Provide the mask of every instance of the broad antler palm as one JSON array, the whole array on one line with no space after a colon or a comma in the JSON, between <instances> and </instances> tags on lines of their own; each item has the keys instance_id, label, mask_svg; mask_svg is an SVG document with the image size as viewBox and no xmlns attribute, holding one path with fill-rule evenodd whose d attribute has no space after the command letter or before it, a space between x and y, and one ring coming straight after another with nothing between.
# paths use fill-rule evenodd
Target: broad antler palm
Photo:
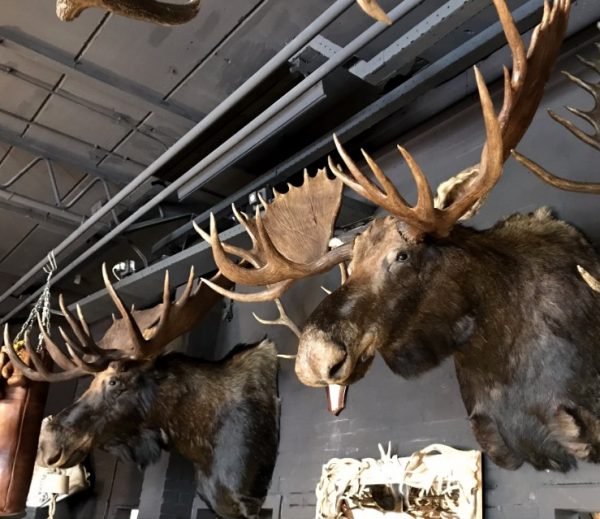
<instances>
[{"instance_id":1,"label":"broad antler palm","mask_svg":"<svg viewBox=\"0 0 600 519\"><path fill-rule=\"evenodd\" d=\"M106 289L121 315L120 319L113 317L113 323L97 343L93 339L89 326L79 306L77 306L77 317L67 309L62 294L59 298L59 305L71 331L58 327L64 343L64 351L50 336L38 318L38 326L42 332L45 348L51 358L62 371L52 372L47 368L44 361L31 345L29 333L24 335L24 346L31 363L24 362L13 348L7 324L4 329L4 348L13 366L31 380L55 382L104 371L110 362L125 359L150 360L162 354L169 343L180 335L190 330L215 304L220 297L201 282L194 288L195 275L193 266L181 296L176 301L172 302L168 270L164 278L162 302L154 307L144 310L128 309L111 284L105 265L101 269ZM230 281L218 275L211 279L215 285L231 286Z\"/></svg>"},{"instance_id":2,"label":"broad antler palm","mask_svg":"<svg viewBox=\"0 0 600 519\"><path fill-rule=\"evenodd\" d=\"M321 170L312 178L305 172L303 184L300 188L288 185L288 192L282 195L274 190L274 200L268 204L260 198L264 214L257 208L253 219L233 208L235 217L251 238L253 247L247 250L222 243L218 237L215 219L211 214L210 236L197 226L196 231L211 245L216 264L222 274L235 283L253 286L267 286L266 290L251 294L244 294L225 290L206 280L204 282L224 296L243 302L269 301L280 297L296 280L327 271L336 265L350 259L351 244L328 251L328 244L333 232L333 227L341 204L342 182L328 179L326 170ZM248 268L229 259L227 253L241 258Z\"/></svg>"}]
</instances>

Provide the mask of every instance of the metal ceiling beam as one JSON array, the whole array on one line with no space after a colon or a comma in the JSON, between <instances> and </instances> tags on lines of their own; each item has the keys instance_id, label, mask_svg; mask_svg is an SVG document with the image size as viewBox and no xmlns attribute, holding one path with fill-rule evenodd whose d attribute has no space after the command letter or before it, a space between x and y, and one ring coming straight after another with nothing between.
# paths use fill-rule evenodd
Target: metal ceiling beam
<instances>
[{"instance_id":1,"label":"metal ceiling beam","mask_svg":"<svg viewBox=\"0 0 600 519\"><path fill-rule=\"evenodd\" d=\"M379 85L400 72L403 68L411 66L415 59L425 50L431 47L464 23L486 8L491 7L489 0L450 0L420 22L393 43L367 62L361 61L350 68L350 72L362 79L374 85Z\"/></svg>"},{"instance_id":2,"label":"metal ceiling beam","mask_svg":"<svg viewBox=\"0 0 600 519\"><path fill-rule=\"evenodd\" d=\"M216 269L213 258L212 251L209 244L201 242L181 252L164 259L148 267L117 282L113 286L128 305L135 304L136 308L144 308L157 302L157 295L159 299L164 280L164 271L168 269L171 286L180 286L187 281L191 265L194 265L196 275L201 276ZM86 318L91 322L108 316L115 311L114 304L104 288L82 299L78 303ZM220 238L230 244L242 247L250 246L250 239L242 226L238 225L221 233ZM75 305L71 305L71 309L75 310Z\"/></svg>"},{"instance_id":3,"label":"metal ceiling beam","mask_svg":"<svg viewBox=\"0 0 600 519\"><path fill-rule=\"evenodd\" d=\"M64 223L68 223L71 229L79 227L85 218L69 211L64 210L43 202L13 192L0 187L0 199L8 204L27 209L42 217L50 215ZM105 224L97 223L93 229L106 231L108 228Z\"/></svg>"},{"instance_id":4,"label":"metal ceiling beam","mask_svg":"<svg viewBox=\"0 0 600 519\"><path fill-rule=\"evenodd\" d=\"M59 220L55 220L48 216L49 215L42 214L32 209L23 207L16 206L10 203L6 203L0 200L0 209L9 212L18 214L26 218L43 229L59 235L66 235L72 231L75 225Z\"/></svg>"},{"instance_id":5,"label":"metal ceiling beam","mask_svg":"<svg viewBox=\"0 0 600 519\"><path fill-rule=\"evenodd\" d=\"M50 67L55 70L74 77L80 77L97 82L105 89L110 88L133 97L148 110L163 115L170 116L175 115L192 122L200 120L204 115L197 110L164 100L160 94L145 86L118 75L101 67L86 62L74 61L71 55L44 42L25 34L6 27L0 27L0 44L7 49L32 61Z\"/></svg>"},{"instance_id":6,"label":"metal ceiling beam","mask_svg":"<svg viewBox=\"0 0 600 519\"><path fill-rule=\"evenodd\" d=\"M18 133L11 130L0 125L0 140L12 146L23 149L33 154L48 158L53 160L76 168L82 171L106 180L117 186L122 186L128 183L131 177L120 172L112 168L104 166L97 166L94 162L86 160L57 147L28 136L22 136Z\"/></svg>"},{"instance_id":7,"label":"metal ceiling beam","mask_svg":"<svg viewBox=\"0 0 600 519\"><path fill-rule=\"evenodd\" d=\"M184 186L178 193L180 199L185 198L205 183L204 177L215 177L229 168L240 160L254 149L270 139L273 135L281 131L303 115L314 108L327 99L327 95L322 81L320 81L292 103L284 110L274 116L262 126L245 138L229 153L218 159L202 171L203 177Z\"/></svg>"}]
</instances>

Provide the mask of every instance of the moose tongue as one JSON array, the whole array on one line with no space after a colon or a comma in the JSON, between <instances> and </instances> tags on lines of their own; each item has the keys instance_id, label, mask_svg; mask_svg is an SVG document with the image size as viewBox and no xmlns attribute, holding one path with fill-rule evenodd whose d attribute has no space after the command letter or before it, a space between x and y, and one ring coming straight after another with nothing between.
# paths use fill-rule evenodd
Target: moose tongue
<instances>
[{"instance_id":1,"label":"moose tongue","mask_svg":"<svg viewBox=\"0 0 600 519\"><path fill-rule=\"evenodd\" d=\"M340 414L345 407L347 389L346 385L331 384L326 387L328 402L328 410L336 416Z\"/></svg>"}]
</instances>

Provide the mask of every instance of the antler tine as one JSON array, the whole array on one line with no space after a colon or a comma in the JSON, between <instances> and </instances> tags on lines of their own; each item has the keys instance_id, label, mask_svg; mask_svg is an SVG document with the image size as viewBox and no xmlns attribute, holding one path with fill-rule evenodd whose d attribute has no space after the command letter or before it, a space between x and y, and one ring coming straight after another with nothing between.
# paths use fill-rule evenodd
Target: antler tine
<instances>
[{"instance_id":1,"label":"antler tine","mask_svg":"<svg viewBox=\"0 0 600 519\"><path fill-rule=\"evenodd\" d=\"M253 312L253 316L259 323L267 325L279 325L287 327L293 333L299 338L301 334L299 328L289 317L286 312L279 298L277 298L273 301L275 301L279 314L278 318L274 320L267 320L260 318L257 314Z\"/></svg>"},{"instance_id":2,"label":"antler tine","mask_svg":"<svg viewBox=\"0 0 600 519\"><path fill-rule=\"evenodd\" d=\"M269 287L262 291L254 293L240 293L228 290L220 286L205 278L201 278L201 283L205 284L213 290L223 296L238 302L264 302L271 301L282 296L285 291L289 289L294 282L294 280L285 280L275 284L269 285Z\"/></svg>"},{"instance_id":3,"label":"antler tine","mask_svg":"<svg viewBox=\"0 0 600 519\"><path fill-rule=\"evenodd\" d=\"M65 304L63 295L59 294L59 306L64 317L73 331L80 345L79 349L82 354L89 354L100 355L103 353L101 349L96 346L90 335L89 327L86 322L80 307L77 304L77 311L79 319L79 324L75 319L72 313L68 309ZM86 348L89 351L85 351Z\"/></svg>"},{"instance_id":4,"label":"antler tine","mask_svg":"<svg viewBox=\"0 0 600 519\"><path fill-rule=\"evenodd\" d=\"M222 242L217 238L219 245L226 253L234 255L246 261L256 268L262 266L252 252ZM212 229L214 216L211 212L211 234L209 235L194 222L193 223L194 228L199 235L208 243L212 246L213 242L212 235Z\"/></svg>"},{"instance_id":5,"label":"antler tine","mask_svg":"<svg viewBox=\"0 0 600 519\"><path fill-rule=\"evenodd\" d=\"M50 382L58 382L72 379L87 374L78 368L55 373L50 372L44 368L40 371L31 368L24 362L14 350L8 328L8 324L6 324L4 330L4 341L7 353L13 365L19 370L28 378L35 381Z\"/></svg>"},{"instance_id":6,"label":"antler tine","mask_svg":"<svg viewBox=\"0 0 600 519\"><path fill-rule=\"evenodd\" d=\"M91 334L89 326L86 320L81 308L79 304L77 302L76 306L76 310L79 321L87 337L91 337Z\"/></svg>"},{"instance_id":7,"label":"antler tine","mask_svg":"<svg viewBox=\"0 0 600 519\"><path fill-rule=\"evenodd\" d=\"M241 213L238 211L236 206L232 202L231 207L232 211L236 219L244 228L247 233L251 239L254 248L258 246L256 233L256 229L252 229L252 223L249 217L245 213ZM259 196L260 201L264 204L264 200Z\"/></svg>"},{"instance_id":8,"label":"antler tine","mask_svg":"<svg viewBox=\"0 0 600 519\"><path fill-rule=\"evenodd\" d=\"M334 265L348 258L351 252L349 247L342 247L333 250L312 262L305 264L296 263L283 256L277 249L270 238L258 211L255 219L263 264L254 269L245 268L235 263L227 257L225 250L219 238L214 215L211 215L211 232L210 236L214 259L217 266L224 276L236 283L263 286L278 283L283 280L300 278L326 271Z\"/></svg>"},{"instance_id":9,"label":"antler tine","mask_svg":"<svg viewBox=\"0 0 600 519\"><path fill-rule=\"evenodd\" d=\"M578 265L577 268L579 273L582 277L585 282L596 292L600 292L600 281L590 274L587 270L582 267Z\"/></svg>"},{"instance_id":10,"label":"antler tine","mask_svg":"<svg viewBox=\"0 0 600 519\"><path fill-rule=\"evenodd\" d=\"M63 352L51 338L46 331L42 323L39 313L37 315L38 326L41 331L44 341L45 347L53 361L63 370L69 370L77 367L73 363Z\"/></svg>"},{"instance_id":11,"label":"antler tine","mask_svg":"<svg viewBox=\"0 0 600 519\"><path fill-rule=\"evenodd\" d=\"M200 7L200 0L192 0L187 3L170 3L154 0L130 0L126 2L118 2L106 0L57 0L56 11L58 18L63 21L71 21L78 17L85 9L92 7L99 7L123 16L162 25L170 26L183 24L193 19L197 14Z\"/></svg>"},{"instance_id":12,"label":"antler tine","mask_svg":"<svg viewBox=\"0 0 600 519\"><path fill-rule=\"evenodd\" d=\"M406 161L416 183L418 195L416 205L411 208L372 158L363 150L363 155L367 163L382 187L382 191L370 181L366 177L347 153L334 133L334 141L339 154L353 177L354 181L341 171L329 156L328 160L329 166L335 176L341 179L348 187L400 218L404 219L419 230L426 232L435 230L435 224L436 212L430 186L423 172L405 148L398 146L399 151Z\"/></svg>"},{"instance_id":13,"label":"antler tine","mask_svg":"<svg viewBox=\"0 0 600 519\"><path fill-rule=\"evenodd\" d=\"M513 157L520 163L545 182L559 189L567 191L594 194L600 194L600 183L575 181L564 179L549 172L539 164L521 154L514 149L512 152Z\"/></svg>"},{"instance_id":14,"label":"antler tine","mask_svg":"<svg viewBox=\"0 0 600 519\"><path fill-rule=\"evenodd\" d=\"M106 365L102 363L90 362L84 361L85 352L76 346L76 342L72 340L63 328L59 326L59 331L65 343L68 352L73 363L84 372L91 373L95 373L103 370Z\"/></svg>"},{"instance_id":15,"label":"antler tine","mask_svg":"<svg viewBox=\"0 0 600 519\"><path fill-rule=\"evenodd\" d=\"M431 222L435 219L434 200L430 186L423 172L411 155L406 149L398 145L397 147L405 160L416 182L418 195L417 202L414 208L414 212L419 214L421 220Z\"/></svg>"},{"instance_id":16,"label":"antler tine","mask_svg":"<svg viewBox=\"0 0 600 519\"><path fill-rule=\"evenodd\" d=\"M159 353L163 347L167 345L169 341L162 338L169 333L172 304L170 293L170 280L169 271L165 270L163 286L162 306L158 321L155 328L152 339L147 339L142 335L142 346L141 351L143 357L152 357ZM185 302L189 299L189 293L182 304L176 303L178 308L183 308ZM186 291L189 284L189 278L188 283L184 292ZM136 327L139 331L139 328L136 323Z\"/></svg>"},{"instance_id":17,"label":"antler tine","mask_svg":"<svg viewBox=\"0 0 600 519\"><path fill-rule=\"evenodd\" d=\"M563 126L577 138L600 151L600 125L598 121L600 121L600 97L597 106L592 112L586 112L570 107L566 107L570 112L582 118L596 130L595 134L589 134L578 128L575 124L551 110L548 111L551 118Z\"/></svg>"},{"instance_id":18,"label":"antler tine","mask_svg":"<svg viewBox=\"0 0 600 519\"><path fill-rule=\"evenodd\" d=\"M175 303L176 306L181 306L185 305L191 295L196 295L198 291L199 286L192 292L194 283L195 275L195 270L194 265L191 265L187 281L184 289L181 295Z\"/></svg>"},{"instance_id":19,"label":"antler tine","mask_svg":"<svg viewBox=\"0 0 600 519\"><path fill-rule=\"evenodd\" d=\"M442 211L444 224L439 227L438 232L443 235L448 233L452 227L473 205L486 196L495 185L502 174L504 161L503 142L501 125L495 113L492 101L484 79L477 67L475 67L475 74L484 120L486 135L486 143L482 151L479 175L472 187L464 196L456 200L447 208Z\"/></svg>"},{"instance_id":20,"label":"antler tine","mask_svg":"<svg viewBox=\"0 0 600 519\"><path fill-rule=\"evenodd\" d=\"M542 20L534 30L528 50L525 55L525 47L504 0L494 0L508 43L513 55L513 70L509 89L505 89L505 100L499 118L503 130L504 148L504 160L508 157L511 150L518 144L534 116L544 91L544 86L549 76L562 42L567 25L571 0L554 0L552 5L545 0Z\"/></svg>"},{"instance_id":21,"label":"antler tine","mask_svg":"<svg viewBox=\"0 0 600 519\"><path fill-rule=\"evenodd\" d=\"M503 67L505 81L504 86L504 94L503 105L498 118L502 126L507 125L516 100L515 95L519 93L519 89L525 80L527 68L527 50L506 3L505 0L493 0L499 19L504 31L507 42L512 52L513 65L511 74L507 68ZM545 1L543 20L545 19L547 11L547 4ZM535 34L532 40L535 41Z\"/></svg>"},{"instance_id":22,"label":"antler tine","mask_svg":"<svg viewBox=\"0 0 600 519\"><path fill-rule=\"evenodd\" d=\"M48 374L48 371L39 357L37 353L31 345L30 338L30 330L26 330L24 334L24 341L25 348L37 372L42 373L40 374L44 375Z\"/></svg>"},{"instance_id":23,"label":"antler tine","mask_svg":"<svg viewBox=\"0 0 600 519\"><path fill-rule=\"evenodd\" d=\"M358 4L363 11L371 17L379 21L388 25L392 25L393 22L381 7L375 0L357 0Z\"/></svg>"},{"instance_id":24,"label":"antler tine","mask_svg":"<svg viewBox=\"0 0 600 519\"><path fill-rule=\"evenodd\" d=\"M102 274L106 289L113 302L119 311L125 323L131 339L133 351L131 353L132 357L137 358L143 358L144 354L143 347L145 340L142 333L132 315L116 292L109 278L107 270L106 263L103 263L102 268Z\"/></svg>"}]
</instances>

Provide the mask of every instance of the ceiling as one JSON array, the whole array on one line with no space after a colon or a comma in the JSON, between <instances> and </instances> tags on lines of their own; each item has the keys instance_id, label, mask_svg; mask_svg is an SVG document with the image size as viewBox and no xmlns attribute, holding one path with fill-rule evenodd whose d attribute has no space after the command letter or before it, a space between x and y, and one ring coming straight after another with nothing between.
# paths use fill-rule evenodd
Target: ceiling
<instances>
[{"instance_id":1,"label":"ceiling","mask_svg":"<svg viewBox=\"0 0 600 519\"><path fill-rule=\"evenodd\" d=\"M315 167L329 151L331 130L342 128L350 139L368 141L375 146L409 129L445 106L437 106L404 124L389 124L396 112L503 46L491 0L421 0L392 26L364 46L360 46L303 93L238 140L235 147L208 162L206 158L291 89L299 88L342 50L350 48L373 23L353 4L294 57L271 70L251 91L233 102L228 110L188 141L178 141L232 94L291 40L333 4L333 0L203 0L198 18L180 27L162 27L113 15L97 9L88 9L72 23L58 21L53 0L2 0L0 42L0 295L16 283L106 202L159 157L164 159L153 174L59 255L59 269L69 265L131 213L176 181L190 168L197 167L199 173L172 193L61 280L56 289L74 301L100 288L99 263L135 259L139 265L164 265L174 256L196 245L189 223L196 216L203 225L211 208L228 222L230 200L246 201L248 193L265 184L276 185L291 178L305 167ZM39 289L45 276L39 269L0 303L0 316L11 312ZM508 0L523 32L538 21L543 0ZM596 0L576 0L571 34L600 18L600 7ZM353 199L345 200L345 219L349 221L369 215L371 208ZM382 0L386 12L410 1ZM162 155L179 142L179 152Z\"/></svg>"}]
</instances>

